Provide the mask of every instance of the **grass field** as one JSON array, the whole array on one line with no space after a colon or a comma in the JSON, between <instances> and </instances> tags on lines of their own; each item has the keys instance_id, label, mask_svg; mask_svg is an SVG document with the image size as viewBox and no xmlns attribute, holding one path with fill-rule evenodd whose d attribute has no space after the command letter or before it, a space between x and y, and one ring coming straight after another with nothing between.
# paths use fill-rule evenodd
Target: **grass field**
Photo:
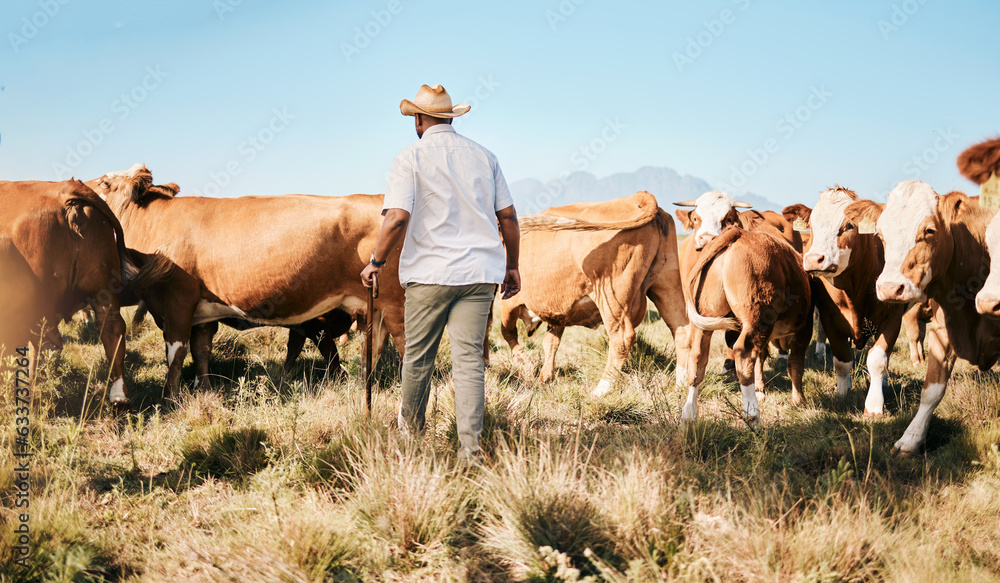
<instances>
[{"instance_id":1,"label":"grass field","mask_svg":"<svg viewBox=\"0 0 1000 583\"><path fill-rule=\"evenodd\" d=\"M484 465L465 469L457 463L447 342L443 343L425 438L417 443L403 440L395 429L398 361L383 358L371 422L364 420L360 334L340 347L350 381L323 380L319 353L310 346L291 375L280 374L287 333L280 329L220 330L212 365L214 391L189 391L194 372L188 360L180 405L166 414L152 406L166 371L162 336L149 320L131 333L126 363L139 413L116 419L105 404L106 365L94 330L79 321L64 325L66 348L41 366L32 396L30 445L30 570L15 565L15 459L0 457L0 581L563 581L1000 581L1000 376L960 364L933 421L925 455L905 459L888 453L915 412L924 371L910 365L904 338L890 360L886 417L864 419L864 354L856 354L855 387L846 401L835 397L832 366L810 354L805 377L806 406L793 409L784 364L767 363L770 393L762 405L763 430L752 432L741 422L739 388L716 374L722 363L720 334L702 393L699 423L683 430L678 417L687 392L674 388L674 347L667 328L651 313L614 392L600 401L588 397L606 361L606 336L598 330L568 329L562 342L554 384L536 384L543 329L525 344L533 363L516 364L494 328L492 364L488 370ZM16 414L10 388L0 396L0 451L12 452Z\"/></svg>"}]
</instances>

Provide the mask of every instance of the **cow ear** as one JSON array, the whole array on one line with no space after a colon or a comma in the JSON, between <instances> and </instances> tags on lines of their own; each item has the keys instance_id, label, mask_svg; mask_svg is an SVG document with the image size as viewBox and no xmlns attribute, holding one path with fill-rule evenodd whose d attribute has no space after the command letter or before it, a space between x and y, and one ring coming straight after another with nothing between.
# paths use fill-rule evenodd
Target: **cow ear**
<instances>
[{"instance_id":1,"label":"cow ear","mask_svg":"<svg viewBox=\"0 0 1000 583\"><path fill-rule=\"evenodd\" d=\"M789 222L793 223L797 219L802 219L808 223L811 216L811 209L803 204L795 204L785 207L782 211L782 216Z\"/></svg>"},{"instance_id":2,"label":"cow ear","mask_svg":"<svg viewBox=\"0 0 1000 583\"><path fill-rule=\"evenodd\" d=\"M692 210L677 209L675 212L675 215L685 231L690 231L695 227L691 218Z\"/></svg>"},{"instance_id":3,"label":"cow ear","mask_svg":"<svg viewBox=\"0 0 1000 583\"><path fill-rule=\"evenodd\" d=\"M884 205L870 200L860 200L848 205L845 210L845 218L850 224L858 225L866 219L876 224L884 209Z\"/></svg>"},{"instance_id":4,"label":"cow ear","mask_svg":"<svg viewBox=\"0 0 1000 583\"><path fill-rule=\"evenodd\" d=\"M938 213L945 225L950 224L961 215L964 211L970 207L973 203L966 195L960 192L955 191L947 194L938 196Z\"/></svg>"}]
</instances>

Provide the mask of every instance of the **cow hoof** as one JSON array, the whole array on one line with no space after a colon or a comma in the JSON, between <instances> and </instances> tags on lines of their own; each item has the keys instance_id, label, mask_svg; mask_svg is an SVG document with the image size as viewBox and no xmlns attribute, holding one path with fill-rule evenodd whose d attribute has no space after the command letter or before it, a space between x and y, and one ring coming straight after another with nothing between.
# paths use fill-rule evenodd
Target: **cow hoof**
<instances>
[{"instance_id":1,"label":"cow hoof","mask_svg":"<svg viewBox=\"0 0 1000 583\"><path fill-rule=\"evenodd\" d=\"M918 452L904 450L896 444L891 451L891 455L898 457L905 458L911 458L917 456Z\"/></svg>"},{"instance_id":2,"label":"cow hoof","mask_svg":"<svg viewBox=\"0 0 1000 583\"><path fill-rule=\"evenodd\" d=\"M759 404L764 402L765 401L767 397L767 393L766 393L762 391L756 391L755 394Z\"/></svg>"},{"instance_id":3,"label":"cow hoof","mask_svg":"<svg viewBox=\"0 0 1000 583\"><path fill-rule=\"evenodd\" d=\"M755 431L760 430L762 426L759 415L756 415L752 417L745 417L744 420L750 429Z\"/></svg>"},{"instance_id":4,"label":"cow hoof","mask_svg":"<svg viewBox=\"0 0 1000 583\"><path fill-rule=\"evenodd\" d=\"M606 379L602 379L593 390L591 393L592 396L600 398L606 396L611 390L613 386L612 381Z\"/></svg>"},{"instance_id":5,"label":"cow hoof","mask_svg":"<svg viewBox=\"0 0 1000 583\"><path fill-rule=\"evenodd\" d=\"M877 412L871 411L866 408L864 411L863 416L870 419L875 419L879 418L883 416L883 412L881 411Z\"/></svg>"}]
</instances>

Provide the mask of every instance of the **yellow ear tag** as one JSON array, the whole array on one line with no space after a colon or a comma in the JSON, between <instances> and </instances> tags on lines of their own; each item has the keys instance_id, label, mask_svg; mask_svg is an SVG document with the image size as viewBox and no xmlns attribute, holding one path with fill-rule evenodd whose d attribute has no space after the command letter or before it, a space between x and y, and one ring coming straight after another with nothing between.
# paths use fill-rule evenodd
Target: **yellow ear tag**
<instances>
[{"instance_id":1,"label":"yellow ear tag","mask_svg":"<svg viewBox=\"0 0 1000 583\"><path fill-rule=\"evenodd\" d=\"M809 230L809 226L807 222L800 217L794 220L793 225L793 230L800 232L806 232Z\"/></svg>"},{"instance_id":2,"label":"yellow ear tag","mask_svg":"<svg viewBox=\"0 0 1000 583\"><path fill-rule=\"evenodd\" d=\"M858 230L859 234L876 234L876 224L873 220L866 218L859 222L858 226Z\"/></svg>"},{"instance_id":3,"label":"yellow ear tag","mask_svg":"<svg viewBox=\"0 0 1000 583\"><path fill-rule=\"evenodd\" d=\"M996 209L1000 208L1000 177L995 172L990 179L981 185L980 198L979 203L981 207L991 209Z\"/></svg>"}]
</instances>

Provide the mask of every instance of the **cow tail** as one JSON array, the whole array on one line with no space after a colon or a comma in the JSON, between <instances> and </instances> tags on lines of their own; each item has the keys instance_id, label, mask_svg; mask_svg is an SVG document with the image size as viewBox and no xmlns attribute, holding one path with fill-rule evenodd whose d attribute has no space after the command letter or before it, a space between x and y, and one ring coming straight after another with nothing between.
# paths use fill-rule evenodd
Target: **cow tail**
<instances>
[{"instance_id":1,"label":"cow tail","mask_svg":"<svg viewBox=\"0 0 1000 583\"><path fill-rule=\"evenodd\" d=\"M703 316L698 312L697 305L698 294L703 282L704 275L712 261L738 240L744 231L736 226L726 230L711 242L707 248L702 251L698 260L687 276L686 288L688 301L687 310L689 321L695 326L704 330L739 330L742 326L736 318Z\"/></svg>"},{"instance_id":2,"label":"cow tail","mask_svg":"<svg viewBox=\"0 0 1000 583\"><path fill-rule=\"evenodd\" d=\"M141 292L166 279L172 275L175 265L161 250L151 254L145 254L129 249L134 264L139 266L137 273L128 283L126 287L132 290Z\"/></svg>"}]
</instances>

